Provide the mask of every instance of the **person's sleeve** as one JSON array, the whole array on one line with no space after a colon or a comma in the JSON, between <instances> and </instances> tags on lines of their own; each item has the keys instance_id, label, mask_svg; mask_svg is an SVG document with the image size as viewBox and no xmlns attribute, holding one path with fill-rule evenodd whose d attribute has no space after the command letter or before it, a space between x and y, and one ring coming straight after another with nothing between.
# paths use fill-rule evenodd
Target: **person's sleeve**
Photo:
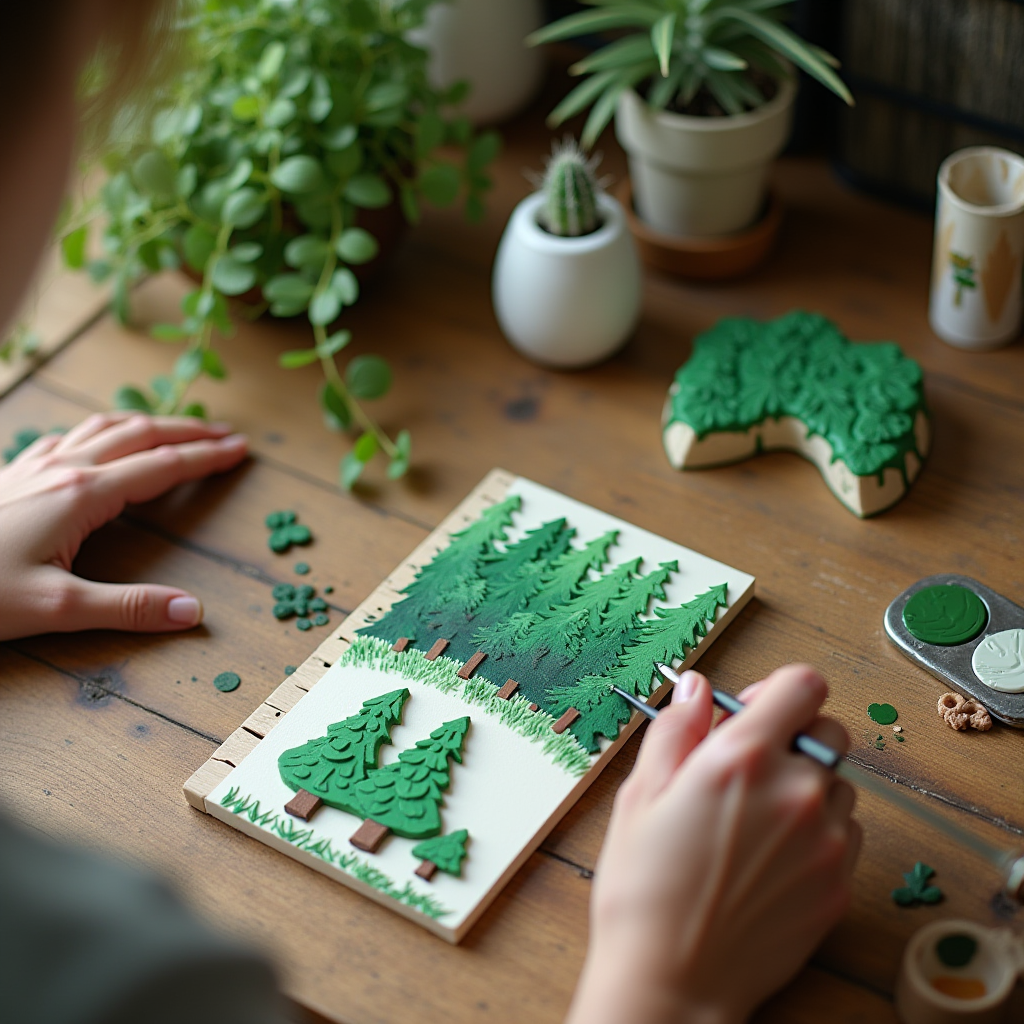
<instances>
[{"instance_id":1,"label":"person's sleeve","mask_svg":"<svg viewBox=\"0 0 1024 1024\"><path fill-rule=\"evenodd\" d=\"M4 1021L12 1024L284 1024L284 1006L271 967L261 956L216 934L190 914L160 880L76 850L59 847L25 831L0 816L0 989Z\"/></svg>"}]
</instances>

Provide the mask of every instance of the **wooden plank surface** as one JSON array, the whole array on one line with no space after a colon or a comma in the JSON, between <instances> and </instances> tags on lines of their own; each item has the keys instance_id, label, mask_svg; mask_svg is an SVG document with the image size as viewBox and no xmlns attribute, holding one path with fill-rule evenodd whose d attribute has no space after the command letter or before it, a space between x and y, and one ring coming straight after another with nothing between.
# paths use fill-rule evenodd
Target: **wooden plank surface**
<instances>
[{"instance_id":1,"label":"wooden plank surface","mask_svg":"<svg viewBox=\"0 0 1024 1024\"><path fill-rule=\"evenodd\" d=\"M1018 784L1023 735L998 727L988 734L952 734L933 711L941 685L901 657L883 636L882 613L890 598L920 576L945 570L969 573L1022 604L1020 500L1024 492L1024 353L1020 344L985 356L961 353L934 339L926 325L931 222L849 193L817 161L783 160L775 177L789 211L778 251L769 266L732 285L696 286L647 275L641 328L625 350L605 366L576 374L547 372L524 362L500 339L489 304L489 266L504 220L528 188L520 169L538 165L547 142L536 111L508 128L487 222L470 229L452 212L430 213L398 255L388 276L347 315L356 351L381 351L395 364L396 389L378 408L385 424L413 430L416 469L407 483L388 485L375 470L360 501L333 488L343 446L323 429L315 404L316 372L278 370L277 354L308 341L301 324L247 324L223 347L233 378L199 390L215 415L232 419L252 436L255 460L237 472L139 508L88 545L79 564L102 579L155 579L195 589L208 605L205 628L178 638L48 637L0 648L4 786L12 808L55 836L78 837L169 871L191 898L230 929L271 944L294 997L328 1020L558 1020L567 1005L585 945L587 890L615 790L631 767L639 741L634 737L457 950L186 806L179 783L279 685L285 664L299 664L328 630L303 634L271 617L269 591L300 557L314 566L309 582L334 585L332 624L366 597L493 465L502 465L758 576L760 594L701 663L717 682L733 692L783 661L801 659L819 664L833 684L828 710L847 724L855 756L991 839L1024 845L1024 797ZM864 523L841 508L810 465L781 453L729 468L683 475L671 471L659 446L659 412L672 373L688 354L692 335L723 315L775 316L795 307L819 309L858 339L893 338L925 366L936 447L918 483L896 510ZM994 924L996 878L982 865L868 796L857 810L866 832L853 909L795 984L761 1012L761 1021L883 1021L895 1019L888 1001L905 938L924 922L955 914ZM105 403L117 385L166 371L175 353L104 318L0 402L0 439L22 426L66 425ZM938 907L900 910L888 895L917 858L934 865L948 901ZM309 551L277 557L266 548L265 513L295 507L317 536ZM172 316L185 284L168 275L142 287L137 312L141 322ZM898 707L907 742L876 750L866 705L884 699ZM213 690L212 675L231 667L244 681L233 695ZM621 174L623 157L606 136L606 169Z\"/></svg>"}]
</instances>

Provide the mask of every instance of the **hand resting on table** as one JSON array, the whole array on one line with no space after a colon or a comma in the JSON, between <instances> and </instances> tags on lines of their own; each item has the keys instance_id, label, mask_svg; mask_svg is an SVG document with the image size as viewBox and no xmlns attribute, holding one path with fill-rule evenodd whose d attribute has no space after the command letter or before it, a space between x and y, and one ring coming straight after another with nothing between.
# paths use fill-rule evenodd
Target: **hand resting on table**
<instances>
[{"instance_id":1,"label":"hand resting on table","mask_svg":"<svg viewBox=\"0 0 1024 1024\"><path fill-rule=\"evenodd\" d=\"M192 628L202 620L202 604L195 596L176 588L147 584L119 585L87 581L71 573L73 561L87 535L118 516L127 504L149 501L178 484L232 468L246 456L248 441L225 425L209 424L194 418L151 417L131 412L93 415L65 434L43 436L0 470L0 641L40 633L99 629L163 632Z\"/></svg>"}]
</instances>

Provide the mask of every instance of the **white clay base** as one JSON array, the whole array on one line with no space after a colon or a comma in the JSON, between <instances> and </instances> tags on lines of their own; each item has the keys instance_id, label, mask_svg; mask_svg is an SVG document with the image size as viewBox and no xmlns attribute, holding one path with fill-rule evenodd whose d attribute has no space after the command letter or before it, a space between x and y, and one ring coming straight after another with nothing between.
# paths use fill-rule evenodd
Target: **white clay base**
<instances>
[{"instance_id":1,"label":"white clay base","mask_svg":"<svg viewBox=\"0 0 1024 1024\"><path fill-rule=\"evenodd\" d=\"M902 473L895 467L885 468L880 483L879 475L857 476L840 460L833 460L833 448L821 435L809 435L805 423L794 417L785 416L777 419L769 418L743 432L733 431L713 432L699 439L691 426L678 421L671 422L664 430L663 443L670 462L677 469L711 468L744 460L760 451L783 450L796 452L815 464L835 496L859 517L869 517L889 508L901 499L920 471L921 461L912 451L906 454L906 485ZM914 426L918 450L926 457L930 446L930 424L926 415L919 411ZM665 410L666 417L671 416L671 396Z\"/></svg>"}]
</instances>

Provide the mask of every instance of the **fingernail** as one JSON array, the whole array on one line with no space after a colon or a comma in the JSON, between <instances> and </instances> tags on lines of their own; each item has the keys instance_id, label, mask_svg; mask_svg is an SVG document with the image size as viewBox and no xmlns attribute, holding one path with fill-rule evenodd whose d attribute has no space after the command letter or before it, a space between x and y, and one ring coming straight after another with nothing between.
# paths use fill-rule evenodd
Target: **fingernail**
<instances>
[{"instance_id":1,"label":"fingernail","mask_svg":"<svg viewBox=\"0 0 1024 1024\"><path fill-rule=\"evenodd\" d=\"M248 446L248 437L243 434L233 434L233 435L220 439L219 443L225 447L236 448L236 447L243 448Z\"/></svg>"},{"instance_id":2,"label":"fingernail","mask_svg":"<svg viewBox=\"0 0 1024 1024\"><path fill-rule=\"evenodd\" d=\"M167 607L167 617L170 622L185 625L196 625L201 621L203 611L201 602L197 598L189 596L171 598Z\"/></svg>"},{"instance_id":3,"label":"fingernail","mask_svg":"<svg viewBox=\"0 0 1024 1024\"><path fill-rule=\"evenodd\" d=\"M232 425L226 422L219 421L208 424L209 429L213 431L225 434L229 434L232 430Z\"/></svg>"},{"instance_id":4,"label":"fingernail","mask_svg":"<svg viewBox=\"0 0 1024 1024\"><path fill-rule=\"evenodd\" d=\"M683 703L689 700L695 692L698 680L698 674L692 670L687 670L681 674L679 681L674 687L671 702L674 703Z\"/></svg>"}]
</instances>

